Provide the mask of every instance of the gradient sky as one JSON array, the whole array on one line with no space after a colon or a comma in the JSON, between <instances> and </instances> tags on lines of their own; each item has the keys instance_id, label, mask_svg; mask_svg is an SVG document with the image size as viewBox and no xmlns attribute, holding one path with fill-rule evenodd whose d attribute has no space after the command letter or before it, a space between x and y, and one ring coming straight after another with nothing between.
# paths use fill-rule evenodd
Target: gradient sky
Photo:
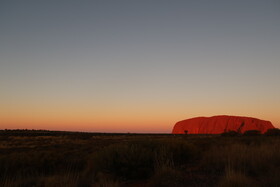
<instances>
[{"instance_id":1,"label":"gradient sky","mask_svg":"<svg viewBox=\"0 0 280 187\"><path fill-rule=\"evenodd\" d=\"M271 121L276 127L280 128L280 2L276 0L210 0L201 1L157 0L100 0L96 1L48 0L43 1L37 0L1 0L0 5L0 129L15 128L111 132L170 132L175 122L196 116L231 115L249 116Z\"/></svg>"}]
</instances>

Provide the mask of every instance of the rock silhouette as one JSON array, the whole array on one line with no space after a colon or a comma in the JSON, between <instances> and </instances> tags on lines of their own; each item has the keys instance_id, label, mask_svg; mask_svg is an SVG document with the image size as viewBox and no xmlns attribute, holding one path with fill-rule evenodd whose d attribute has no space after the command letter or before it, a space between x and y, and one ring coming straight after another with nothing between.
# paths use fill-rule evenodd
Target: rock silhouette
<instances>
[{"instance_id":1,"label":"rock silhouette","mask_svg":"<svg viewBox=\"0 0 280 187\"><path fill-rule=\"evenodd\" d=\"M231 116L221 115L223 116L202 117L198 117L185 120L177 122L174 126L173 129L172 133L175 134L219 134L230 131L234 131L242 133L249 130L257 130L261 132L261 133L265 133L268 129L272 129L275 128L270 121L261 120L256 118L249 117Z\"/></svg>"}]
</instances>

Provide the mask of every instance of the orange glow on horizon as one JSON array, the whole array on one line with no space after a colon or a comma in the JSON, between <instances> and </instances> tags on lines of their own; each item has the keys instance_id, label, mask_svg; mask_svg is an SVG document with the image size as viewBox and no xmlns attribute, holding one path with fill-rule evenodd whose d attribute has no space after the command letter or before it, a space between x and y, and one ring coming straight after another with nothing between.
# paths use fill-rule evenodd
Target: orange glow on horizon
<instances>
[{"instance_id":1,"label":"orange glow on horizon","mask_svg":"<svg viewBox=\"0 0 280 187\"><path fill-rule=\"evenodd\" d=\"M169 113L165 112L154 114L150 113L134 114L136 113L124 114L120 112L112 115L88 115L84 114L76 115L72 115L72 113L67 114L63 114L58 113L55 115L44 116L43 114L38 113L34 115L28 115L23 113L19 114L15 114L7 116L0 116L0 125L1 129L42 129L51 130L74 131L106 132L132 132L143 132L150 133L148 132L170 133L172 130L174 124L178 121L194 117L203 116L211 116L216 115L221 113L205 113L205 115L200 115L194 112L184 113ZM279 128L280 120L272 115L270 116L253 115L237 114L224 114L227 115L234 115L254 117L265 120L271 121L273 125L277 128Z\"/></svg>"},{"instance_id":2,"label":"orange glow on horizon","mask_svg":"<svg viewBox=\"0 0 280 187\"><path fill-rule=\"evenodd\" d=\"M174 124L178 121L190 118L202 116L228 115L253 117L265 120L271 121L275 127L280 127L280 120L277 114L277 108L273 108L269 105L263 107L263 110L259 110L259 106L253 103L249 107L243 106L235 100L228 101L218 105L217 102L219 98L211 100L200 100L200 102L189 100L173 100L165 101L161 99L150 101L135 101L131 103L128 99L117 102L107 103L96 103L94 104L86 102L73 102L61 101L56 103L52 102L37 103L34 101L29 103L25 102L12 104L8 103L0 109L0 129L37 129L75 131L110 132L160 132L171 133Z\"/></svg>"}]
</instances>

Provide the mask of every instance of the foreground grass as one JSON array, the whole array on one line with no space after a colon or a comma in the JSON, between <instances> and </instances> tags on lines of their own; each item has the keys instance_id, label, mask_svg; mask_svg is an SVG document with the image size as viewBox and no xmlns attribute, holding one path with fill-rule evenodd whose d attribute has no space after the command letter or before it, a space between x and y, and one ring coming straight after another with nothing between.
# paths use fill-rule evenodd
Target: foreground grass
<instances>
[{"instance_id":1,"label":"foreground grass","mask_svg":"<svg viewBox=\"0 0 280 187\"><path fill-rule=\"evenodd\" d=\"M279 186L280 182L279 176L280 170L280 137L257 136L251 137L194 136L146 135L137 135L125 134L113 135L70 133L43 133L30 136L26 131L25 134L1 134L0 139L0 186L78 186L106 186L110 187L119 186L240 186Z\"/></svg>"}]
</instances>

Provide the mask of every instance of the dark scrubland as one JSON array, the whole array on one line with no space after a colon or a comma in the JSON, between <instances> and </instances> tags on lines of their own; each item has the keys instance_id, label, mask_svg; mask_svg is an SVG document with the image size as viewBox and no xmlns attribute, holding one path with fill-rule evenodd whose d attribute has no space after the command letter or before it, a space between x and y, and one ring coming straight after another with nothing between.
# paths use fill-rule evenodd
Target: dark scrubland
<instances>
[{"instance_id":1,"label":"dark scrubland","mask_svg":"<svg viewBox=\"0 0 280 187\"><path fill-rule=\"evenodd\" d=\"M37 130L0 130L0 186L7 187L14 186L71 187L114 187L131 186L135 187L170 186L211 186L229 187L242 186L280 186L280 134L279 129L270 131L263 135L258 132L247 132L242 135L234 132L228 132L221 135L183 135L161 134L114 134L67 132Z\"/></svg>"}]
</instances>

